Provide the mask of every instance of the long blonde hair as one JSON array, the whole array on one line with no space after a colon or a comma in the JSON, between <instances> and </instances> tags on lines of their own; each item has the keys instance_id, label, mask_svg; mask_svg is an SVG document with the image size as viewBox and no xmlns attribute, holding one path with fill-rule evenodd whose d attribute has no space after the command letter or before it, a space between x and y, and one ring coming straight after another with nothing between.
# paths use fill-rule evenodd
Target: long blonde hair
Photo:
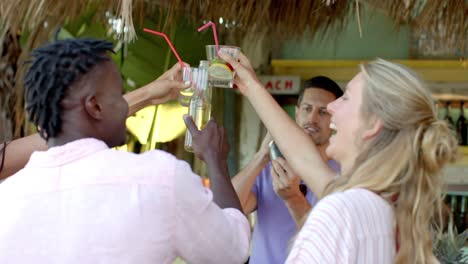
<instances>
[{"instance_id":1,"label":"long blonde hair","mask_svg":"<svg viewBox=\"0 0 468 264\"><path fill-rule=\"evenodd\" d=\"M437 120L436 108L430 93L425 85L413 71L401 65L378 59L359 67L365 78L361 110L364 121L374 117L382 121L383 127L379 134L369 142L356 142L362 150L356 159L352 169L327 187L326 193L356 188L365 188L378 194L393 204L398 230L398 242L400 247L396 257L396 263L439 263L432 251L432 241L434 234L440 234L443 223L442 209L443 203L443 181L441 170L445 164L455 158L457 145L456 137L445 121Z\"/></svg>"}]
</instances>

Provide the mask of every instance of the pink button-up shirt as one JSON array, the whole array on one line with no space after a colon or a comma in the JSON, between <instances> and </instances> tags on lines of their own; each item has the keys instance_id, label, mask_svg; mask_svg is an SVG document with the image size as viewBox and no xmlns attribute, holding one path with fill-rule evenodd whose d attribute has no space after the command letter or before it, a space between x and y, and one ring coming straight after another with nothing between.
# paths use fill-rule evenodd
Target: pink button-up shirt
<instances>
[{"instance_id":1,"label":"pink button-up shirt","mask_svg":"<svg viewBox=\"0 0 468 264\"><path fill-rule=\"evenodd\" d=\"M0 184L0 264L39 263L55 264L92 263L129 263L140 264L171 263L178 255L189 263L242 263L247 259L250 233L248 221L242 213L235 209L220 209L212 200L212 192L202 186L200 178L192 172L188 164L163 151L152 151L139 155L110 149L101 141L94 139L82 139L42 152L35 152L24 169Z\"/></svg>"}]
</instances>

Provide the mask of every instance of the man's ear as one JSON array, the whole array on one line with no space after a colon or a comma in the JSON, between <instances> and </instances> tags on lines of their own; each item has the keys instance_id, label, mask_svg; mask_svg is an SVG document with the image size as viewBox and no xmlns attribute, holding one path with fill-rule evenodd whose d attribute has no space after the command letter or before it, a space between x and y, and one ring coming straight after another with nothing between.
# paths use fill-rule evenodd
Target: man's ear
<instances>
[{"instance_id":1,"label":"man's ear","mask_svg":"<svg viewBox=\"0 0 468 264\"><path fill-rule=\"evenodd\" d=\"M88 115L92 118L97 120L101 120L103 118L102 111L102 107L100 103L99 103L95 94L93 94L85 97L84 102L85 110Z\"/></svg>"},{"instance_id":2,"label":"man's ear","mask_svg":"<svg viewBox=\"0 0 468 264\"><path fill-rule=\"evenodd\" d=\"M365 140L366 140L370 139L374 137L381 131L383 127L383 123L379 118L373 117L369 122L368 126L367 127L362 135L362 139Z\"/></svg>"}]
</instances>

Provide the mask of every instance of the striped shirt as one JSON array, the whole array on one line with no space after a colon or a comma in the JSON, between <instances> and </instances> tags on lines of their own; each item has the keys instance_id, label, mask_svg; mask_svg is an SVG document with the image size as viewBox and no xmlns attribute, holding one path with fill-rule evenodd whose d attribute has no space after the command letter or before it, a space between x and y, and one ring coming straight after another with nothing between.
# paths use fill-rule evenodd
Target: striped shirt
<instances>
[{"instance_id":1,"label":"striped shirt","mask_svg":"<svg viewBox=\"0 0 468 264\"><path fill-rule=\"evenodd\" d=\"M394 263L396 253L395 246L395 223L393 210L390 204L374 193L364 189L353 189L332 194L320 201L312 211L298 235L286 263L377 263L381 264Z\"/></svg>"}]
</instances>

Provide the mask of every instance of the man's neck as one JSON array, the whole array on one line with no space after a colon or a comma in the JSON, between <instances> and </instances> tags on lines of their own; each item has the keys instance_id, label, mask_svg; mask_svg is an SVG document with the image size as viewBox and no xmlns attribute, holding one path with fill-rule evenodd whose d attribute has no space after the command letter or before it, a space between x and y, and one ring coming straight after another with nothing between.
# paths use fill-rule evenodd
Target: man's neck
<instances>
[{"instance_id":1,"label":"man's neck","mask_svg":"<svg viewBox=\"0 0 468 264\"><path fill-rule=\"evenodd\" d=\"M49 148L52 147L64 145L71 142L81 139L86 138L97 138L95 134L93 133L92 124L89 123L90 121L84 117L83 109L76 108L66 113L62 116L62 122L60 132L54 137L49 139L47 143Z\"/></svg>"},{"instance_id":2,"label":"man's neck","mask_svg":"<svg viewBox=\"0 0 468 264\"><path fill-rule=\"evenodd\" d=\"M49 148L59 146L61 146L74 141L85 138L94 138L94 136L82 132L78 129L68 129L64 128L57 137L49 138L47 144Z\"/></svg>"},{"instance_id":3,"label":"man's neck","mask_svg":"<svg viewBox=\"0 0 468 264\"><path fill-rule=\"evenodd\" d=\"M61 146L76 140L82 139L84 137L78 137L73 139L71 138L56 137L54 138L49 138L49 140L47 142L48 148L56 147L57 146Z\"/></svg>"}]
</instances>

